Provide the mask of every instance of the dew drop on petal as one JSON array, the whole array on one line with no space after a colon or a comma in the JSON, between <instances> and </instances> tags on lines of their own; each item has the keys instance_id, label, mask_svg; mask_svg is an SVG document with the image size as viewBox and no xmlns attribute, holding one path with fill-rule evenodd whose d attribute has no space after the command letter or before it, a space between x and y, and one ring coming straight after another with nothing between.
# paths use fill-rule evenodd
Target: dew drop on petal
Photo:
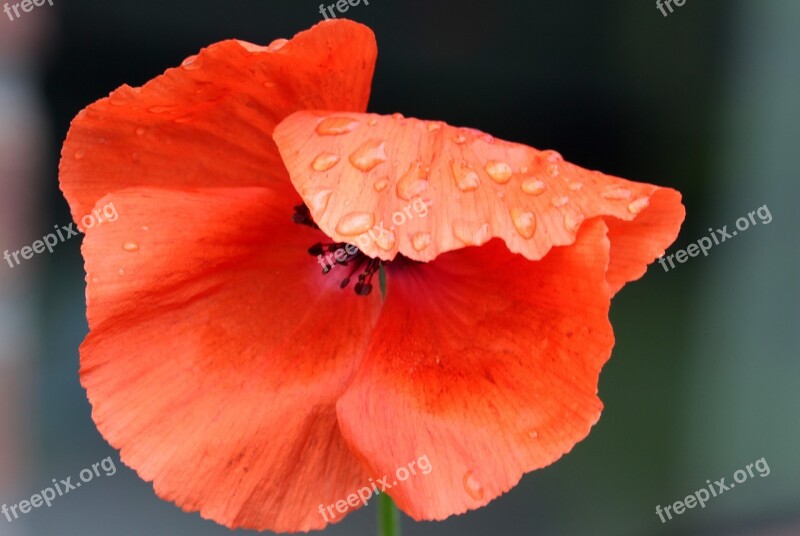
<instances>
[{"instance_id":1,"label":"dew drop on petal","mask_svg":"<svg viewBox=\"0 0 800 536\"><path fill-rule=\"evenodd\" d=\"M462 135L464 134L460 134L453 138L453 141L457 144L464 144L467 140L466 136Z\"/></svg>"},{"instance_id":2,"label":"dew drop on petal","mask_svg":"<svg viewBox=\"0 0 800 536\"><path fill-rule=\"evenodd\" d=\"M304 197L305 200L308 204L309 208L314 215L321 215L327 209L328 203L333 192L331 189L324 188L313 191L307 191Z\"/></svg>"},{"instance_id":3,"label":"dew drop on petal","mask_svg":"<svg viewBox=\"0 0 800 536\"><path fill-rule=\"evenodd\" d=\"M199 69L201 65L201 61L199 60L197 54L192 56L188 57L183 61L181 66L186 70L195 70Z\"/></svg>"},{"instance_id":4,"label":"dew drop on petal","mask_svg":"<svg viewBox=\"0 0 800 536\"><path fill-rule=\"evenodd\" d=\"M552 164L556 164L563 161L563 156L558 152L554 150L545 150L540 153L540 158L544 161Z\"/></svg>"},{"instance_id":5,"label":"dew drop on petal","mask_svg":"<svg viewBox=\"0 0 800 536\"><path fill-rule=\"evenodd\" d=\"M267 47L270 52L276 52L283 48L288 42L288 40L284 38L280 38L275 40Z\"/></svg>"},{"instance_id":6,"label":"dew drop on petal","mask_svg":"<svg viewBox=\"0 0 800 536\"><path fill-rule=\"evenodd\" d=\"M546 166L546 172L549 176L554 178L559 176L560 171L558 165L559 164L550 164Z\"/></svg>"},{"instance_id":7,"label":"dew drop on petal","mask_svg":"<svg viewBox=\"0 0 800 536\"><path fill-rule=\"evenodd\" d=\"M628 209L631 213L636 214L640 213L643 210L649 205L649 197L641 197L631 202L628 206Z\"/></svg>"},{"instance_id":8,"label":"dew drop on petal","mask_svg":"<svg viewBox=\"0 0 800 536\"><path fill-rule=\"evenodd\" d=\"M394 119L399 120L404 119L404 115L400 113L394 113L390 116Z\"/></svg>"},{"instance_id":9,"label":"dew drop on petal","mask_svg":"<svg viewBox=\"0 0 800 536\"><path fill-rule=\"evenodd\" d=\"M143 127L138 127L135 132L136 132L136 134L140 136L144 134L146 131L147 130Z\"/></svg>"},{"instance_id":10,"label":"dew drop on petal","mask_svg":"<svg viewBox=\"0 0 800 536\"><path fill-rule=\"evenodd\" d=\"M434 122L431 122L427 123L427 130L432 133L437 131L441 129L441 123Z\"/></svg>"},{"instance_id":11,"label":"dew drop on petal","mask_svg":"<svg viewBox=\"0 0 800 536\"><path fill-rule=\"evenodd\" d=\"M388 251L392 250L396 242L396 238L394 232L386 229L378 229L375 233L375 242L377 246L383 250Z\"/></svg>"},{"instance_id":12,"label":"dew drop on petal","mask_svg":"<svg viewBox=\"0 0 800 536\"><path fill-rule=\"evenodd\" d=\"M140 248L139 244L136 242L131 241L127 241L122 246L125 251L131 252L135 252L139 250Z\"/></svg>"},{"instance_id":13,"label":"dew drop on petal","mask_svg":"<svg viewBox=\"0 0 800 536\"><path fill-rule=\"evenodd\" d=\"M119 269L118 271L118 275L121 276L123 276L125 273L124 269Z\"/></svg>"},{"instance_id":14,"label":"dew drop on petal","mask_svg":"<svg viewBox=\"0 0 800 536\"><path fill-rule=\"evenodd\" d=\"M551 203L552 206L557 208L565 206L569 201L569 198L566 196L557 196L552 198Z\"/></svg>"},{"instance_id":15,"label":"dew drop on petal","mask_svg":"<svg viewBox=\"0 0 800 536\"><path fill-rule=\"evenodd\" d=\"M337 233L348 236L352 236L359 235L371 229L374 225L374 214L369 212L358 211L351 212L343 216L338 222L336 229Z\"/></svg>"},{"instance_id":16,"label":"dew drop on petal","mask_svg":"<svg viewBox=\"0 0 800 536\"><path fill-rule=\"evenodd\" d=\"M463 478L463 482L464 488L469 495L474 499L478 501L482 500L484 496L484 490L482 486L475 476L473 471L468 471Z\"/></svg>"},{"instance_id":17,"label":"dew drop on petal","mask_svg":"<svg viewBox=\"0 0 800 536\"><path fill-rule=\"evenodd\" d=\"M317 134L324 136L332 136L345 134L351 132L360 126L360 122L356 119L345 117L329 117L320 122L317 126L316 129Z\"/></svg>"},{"instance_id":18,"label":"dew drop on petal","mask_svg":"<svg viewBox=\"0 0 800 536\"><path fill-rule=\"evenodd\" d=\"M487 242L491 237L491 230L488 223L481 223L470 220L459 219L454 222L453 229L454 234L460 241L469 246L478 246Z\"/></svg>"},{"instance_id":19,"label":"dew drop on petal","mask_svg":"<svg viewBox=\"0 0 800 536\"><path fill-rule=\"evenodd\" d=\"M398 180L396 187L396 194L401 199L409 201L419 196L428 189L428 181L426 176L424 175L421 163L417 162L411 164L408 171Z\"/></svg>"},{"instance_id":20,"label":"dew drop on petal","mask_svg":"<svg viewBox=\"0 0 800 536\"><path fill-rule=\"evenodd\" d=\"M538 431L534 430L532 430L528 432L528 436L533 439L539 438L538 437Z\"/></svg>"},{"instance_id":21,"label":"dew drop on petal","mask_svg":"<svg viewBox=\"0 0 800 536\"><path fill-rule=\"evenodd\" d=\"M430 233L426 232L420 232L412 235L411 240L413 248L417 251L420 252L429 247L432 242L432 237Z\"/></svg>"},{"instance_id":22,"label":"dew drop on petal","mask_svg":"<svg viewBox=\"0 0 800 536\"><path fill-rule=\"evenodd\" d=\"M568 188L573 191L578 191L582 189L583 187L583 183L577 182L573 182L568 185Z\"/></svg>"},{"instance_id":23,"label":"dew drop on petal","mask_svg":"<svg viewBox=\"0 0 800 536\"><path fill-rule=\"evenodd\" d=\"M312 163L312 167L315 171L319 171L321 172L329 170L333 167L340 161L340 157L338 155L331 153L323 152L315 158L315 159Z\"/></svg>"},{"instance_id":24,"label":"dew drop on petal","mask_svg":"<svg viewBox=\"0 0 800 536\"><path fill-rule=\"evenodd\" d=\"M377 123L377 119L373 117L368 120L368 125L371 126L375 126Z\"/></svg>"},{"instance_id":25,"label":"dew drop on petal","mask_svg":"<svg viewBox=\"0 0 800 536\"><path fill-rule=\"evenodd\" d=\"M576 232L581 224L585 218L582 214L572 212L568 212L564 214L564 225L567 230L571 232Z\"/></svg>"},{"instance_id":26,"label":"dew drop on petal","mask_svg":"<svg viewBox=\"0 0 800 536\"><path fill-rule=\"evenodd\" d=\"M351 154L350 159L351 164L358 169L364 172L368 172L383 163L387 162L387 156L385 150L386 141L374 139L365 142L356 151Z\"/></svg>"},{"instance_id":27,"label":"dew drop on petal","mask_svg":"<svg viewBox=\"0 0 800 536\"><path fill-rule=\"evenodd\" d=\"M81 149L80 149L76 151L75 150L74 157L77 160L79 160L85 157L85 151Z\"/></svg>"},{"instance_id":28,"label":"dew drop on petal","mask_svg":"<svg viewBox=\"0 0 800 536\"><path fill-rule=\"evenodd\" d=\"M472 169L470 165L464 162L456 161L451 161L451 168L452 172L457 188L460 190L466 192L473 191L479 188L480 184L480 179L477 173Z\"/></svg>"},{"instance_id":29,"label":"dew drop on petal","mask_svg":"<svg viewBox=\"0 0 800 536\"><path fill-rule=\"evenodd\" d=\"M518 233L523 237L527 239L531 238L534 234L536 226L536 219L533 213L522 208L514 207L510 211L512 221Z\"/></svg>"},{"instance_id":30,"label":"dew drop on petal","mask_svg":"<svg viewBox=\"0 0 800 536\"><path fill-rule=\"evenodd\" d=\"M546 187L545 183L543 181L536 179L530 178L523 181L521 185L521 188L524 193L531 195L540 195L545 191Z\"/></svg>"},{"instance_id":31,"label":"dew drop on petal","mask_svg":"<svg viewBox=\"0 0 800 536\"><path fill-rule=\"evenodd\" d=\"M612 187L601 194L602 198L613 200L626 200L631 197L632 193L629 189L621 187Z\"/></svg>"},{"instance_id":32,"label":"dew drop on petal","mask_svg":"<svg viewBox=\"0 0 800 536\"><path fill-rule=\"evenodd\" d=\"M375 182L373 186L374 186L374 188L377 192L381 192L387 188L389 184L389 180L386 178L382 178Z\"/></svg>"},{"instance_id":33,"label":"dew drop on petal","mask_svg":"<svg viewBox=\"0 0 800 536\"><path fill-rule=\"evenodd\" d=\"M511 179L513 174L511 168L507 163L498 161L489 161L485 167L486 171L494 181L500 184L505 184Z\"/></svg>"}]
</instances>

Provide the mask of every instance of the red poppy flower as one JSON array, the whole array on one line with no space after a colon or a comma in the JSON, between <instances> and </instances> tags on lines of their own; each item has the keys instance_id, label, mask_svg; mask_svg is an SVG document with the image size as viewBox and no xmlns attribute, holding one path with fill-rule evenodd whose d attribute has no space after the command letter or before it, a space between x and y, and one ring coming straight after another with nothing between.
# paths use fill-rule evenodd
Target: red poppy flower
<instances>
[{"instance_id":1,"label":"red poppy flower","mask_svg":"<svg viewBox=\"0 0 800 536\"><path fill-rule=\"evenodd\" d=\"M235 40L218 43L138 89L124 86L81 112L73 122L63 148L59 179L75 219L112 202L120 219L88 229L83 248L87 274L87 314L91 331L81 348L81 375L98 429L160 497L230 527L292 531L318 529L341 519L320 516L319 505L331 505L416 458L427 456L433 469L388 489L400 508L415 519L440 519L482 506L514 486L523 474L552 463L585 437L601 413L596 382L615 340L607 317L611 296L626 283L639 277L675 238L684 214L679 192L588 171L563 161L555 151L540 151L441 123L364 114L376 53L372 31L354 22L336 19L264 48ZM328 255L365 232L378 231L336 260ZM370 292L377 272L385 272L385 292ZM332 261L324 270L310 253Z\"/></svg>"}]
</instances>

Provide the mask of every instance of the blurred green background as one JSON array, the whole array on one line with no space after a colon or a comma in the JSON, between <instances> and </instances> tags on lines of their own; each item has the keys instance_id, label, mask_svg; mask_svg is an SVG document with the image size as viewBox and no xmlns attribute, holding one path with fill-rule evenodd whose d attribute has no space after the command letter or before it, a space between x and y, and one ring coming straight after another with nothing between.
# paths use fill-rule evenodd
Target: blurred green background
<instances>
[{"instance_id":1,"label":"blurred green background","mask_svg":"<svg viewBox=\"0 0 800 536\"><path fill-rule=\"evenodd\" d=\"M800 146L800 3L795 0L689 0L665 18L652 2L627 0L515 1L424 1L373 0L347 13L375 30L380 50L370 111L444 120L540 148L555 148L574 163L631 179L675 187L683 192L688 217L673 252L767 204L773 218L667 272L655 263L641 281L629 285L615 298L611 312L618 343L600 381L605 412L590 436L554 466L526 475L517 487L485 508L439 523L404 523L406 536L445 535L800 535L800 256L798 252ZM82 108L122 84L140 85L214 41L234 37L262 44L295 34L321 20L318 3L305 0L54 1L12 22L0 12L0 250L16 250L71 220L56 183L59 151L71 118ZM118 463L119 457L96 432L78 376L78 346L85 334L83 269L77 238L48 255L40 255L16 268L0 265L0 503L13 504L111 454L120 470L11 523L0 517L0 535L222 535L230 532L157 499L150 486ZM687 495L764 457L771 471L663 524L654 511ZM374 504L326 531L330 535L375 534Z\"/></svg>"}]
</instances>

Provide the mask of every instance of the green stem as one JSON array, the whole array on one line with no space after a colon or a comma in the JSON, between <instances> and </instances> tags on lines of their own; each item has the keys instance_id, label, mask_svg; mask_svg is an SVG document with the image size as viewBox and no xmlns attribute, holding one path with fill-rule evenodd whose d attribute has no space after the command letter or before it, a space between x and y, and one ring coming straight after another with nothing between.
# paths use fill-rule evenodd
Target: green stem
<instances>
[{"instance_id":1,"label":"green stem","mask_svg":"<svg viewBox=\"0 0 800 536\"><path fill-rule=\"evenodd\" d=\"M383 493L378 496L378 514L379 536L401 536L400 521L399 512L390 496Z\"/></svg>"}]
</instances>

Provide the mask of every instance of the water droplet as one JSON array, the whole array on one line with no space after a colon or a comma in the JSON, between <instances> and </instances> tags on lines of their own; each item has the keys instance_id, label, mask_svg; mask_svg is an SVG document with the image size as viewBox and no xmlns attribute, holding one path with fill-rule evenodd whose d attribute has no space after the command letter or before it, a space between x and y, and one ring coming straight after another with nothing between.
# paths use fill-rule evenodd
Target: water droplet
<instances>
[{"instance_id":1,"label":"water droplet","mask_svg":"<svg viewBox=\"0 0 800 536\"><path fill-rule=\"evenodd\" d=\"M267 47L270 52L276 52L282 49L289 41L284 38L280 38L275 40Z\"/></svg>"},{"instance_id":2,"label":"water droplet","mask_svg":"<svg viewBox=\"0 0 800 536\"><path fill-rule=\"evenodd\" d=\"M404 119L404 118L403 114L399 113L394 113L390 116L394 119L399 120Z\"/></svg>"},{"instance_id":3,"label":"water droplet","mask_svg":"<svg viewBox=\"0 0 800 536\"><path fill-rule=\"evenodd\" d=\"M463 482L464 488L469 495L474 499L478 501L482 500L484 496L484 490L482 486L475 476L473 471L468 471L463 478Z\"/></svg>"},{"instance_id":4,"label":"water droplet","mask_svg":"<svg viewBox=\"0 0 800 536\"><path fill-rule=\"evenodd\" d=\"M468 163L459 161L451 161L451 170L454 177L457 188L462 191L466 192L473 191L479 188L480 184L480 179L478 175Z\"/></svg>"},{"instance_id":5,"label":"water droplet","mask_svg":"<svg viewBox=\"0 0 800 536\"><path fill-rule=\"evenodd\" d=\"M568 188L573 191L578 191L582 189L583 187L583 183L577 182L573 182L568 185Z\"/></svg>"},{"instance_id":6,"label":"water droplet","mask_svg":"<svg viewBox=\"0 0 800 536\"><path fill-rule=\"evenodd\" d=\"M557 164L550 164L546 166L546 172L549 176L554 178L558 176L560 172L559 167Z\"/></svg>"},{"instance_id":7,"label":"water droplet","mask_svg":"<svg viewBox=\"0 0 800 536\"><path fill-rule=\"evenodd\" d=\"M636 214L640 213L643 210L649 205L649 197L641 197L631 202L628 206L628 209L631 213Z\"/></svg>"},{"instance_id":8,"label":"water droplet","mask_svg":"<svg viewBox=\"0 0 800 536\"><path fill-rule=\"evenodd\" d=\"M79 160L85 157L85 151L81 149L80 149L76 151L75 150L74 157L77 160Z\"/></svg>"},{"instance_id":9,"label":"water droplet","mask_svg":"<svg viewBox=\"0 0 800 536\"><path fill-rule=\"evenodd\" d=\"M521 185L521 188L524 193L532 195L540 195L545 191L546 187L545 183L543 181L536 179L530 178L523 181Z\"/></svg>"},{"instance_id":10,"label":"water droplet","mask_svg":"<svg viewBox=\"0 0 800 536\"><path fill-rule=\"evenodd\" d=\"M380 192L386 189L389 184L389 180L387 178L383 178L378 180L378 181L374 183L374 189L379 192Z\"/></svg>"},{"instance_id":11,"label":"water droplet","mask_svg":"<svg viewBox=\"0 0 800 536\"><path fill-rule=\"evenodd\" d=\"M539 438L538 437L539 433L535 430L532 430L528 432L528 436L533 439Z\"/></svg>"},{"instance_id":12,"label":"water droplet","mask_svg":"<svg viewBox=\"0 0 800 536\"><path fill-rule=\"evenodd\" d=\"M368 172L383 163L387 161L385 149L385 141L374 139L366 142L350 156L350 161L353 166L364 172Z\"/></svg>"},{"instance_id":13,"label":"water droplet","mask_svg":"<svg viewBox=\"0 0 800 536\"><path fill-rule=\"evenodd\" d=\"M533 213L522 208L515 207L510 210L510 215L513 223L518 233L524 238L528 239L533 236L536 228L536 218Z\"/></svg>"},{"instance_id":14,"label":"water droplet","mask_svg":"<svg viewBox=\"0 0 800 536\"><path fill-rule=\"evenodd\" d=\"M147 226L142 226L142 230L145 231L149 231L149 227Z\"/></svg>"},{"instance_id":15,"label":"water droplet","mask_svg":"<svg viewBox=\"0 0 800 536\"><path fill-rule=\"evenodd\" d=\"M554 150L545 150L540 153L539 157L544 161L550 163L556 164L563 161L562 155L558 152Z\"/></svg>"},{"instance_id":16,"label":"water droplet","mask_svg":"<svg viewBox=\"0 0 800 536\"><path fill-rule=\"evenodd\" d=\"M567 196L557 196L552 198L551 203L552 206L557 208L565 206L569 201L569 197Z\"/></svg>"},{"instance_id":17,"label":"water droplet","mask_svg":"<svg viewBox=\"0 0 800 536\"><path fill-rule=\"evenodd\" d=\"M524 166L520 168L520 173L524 174L527 173L528 173L529 169L527 166Z\"/></svg>"},{"instance_id":18,"label":"water droplet","mask_svg":"<svg viewBox=\"0 0 800 536\"><path fill-rule=\"evenodd\" d=\"M135 132L136 132L136 134L140 136L144 134L146 131L147 130L143 127L138 127Z\"/></svg>"},{"instance_id":19,"label":"water droplet","mask_svg":"<svg viewBox=\"0 0 800 536\"><path fill-rule=\"evenodd\" d=\"M154 106L149 108L149 111L152 113L160 114L174 111L178 108L176 106L166 105L164 106Z\"/></svg>"},{"instance_id":20,"label":"water droplet","mask_svg":"<svg viewBox=\"0 0 800 536\"><path fill-rule=\"evenodd\" d=\"M318 217L322 215L326 209L330 198L333 192L332 190L323 188L313 191L306 191L305 195L303 196L312 214Z\"/></svg>"},{"instance_id":21,"label":"water droplet","mask_svg":"<svg viewBox=\"0 0 800 536\"><path fill-rule=\"evenodd\" d=\"M631 197L632 193L629 189L621 187L612 187L601 194L602 198L613 200L626 200Z\"/></svg>"},{"instance_id":22,"label":"water droplet","mask_svg":"<svg viewBox=\"0 0 800 536\"><path fill-rule=\"evenodd\" d=\"M324 172L332 168L340 161L340 157L336 154L324 152L316 157L312 164L312 168L316 171Z\"/></svg>"},{"instance_id":23,"label":"water droplet","mask_svg":"<svg viewBox=\"0 0 800 536\"><path fill-rule=\"evenodd\" d=\"M396 194L401 199L409 201L419 196L427 190L428 184L427 176L424 176L421 163L417 162L410 165L409 169L398 181L396 187Z\"/></svg>"},{"instance_id":24,"label":"water droplet","mask_svg":"<svg viewBox=\"0 0 800 536\"><path fill-rule=\"evenodd\" d=\"M375 242L378 247L386 251L392 250L396 241L395 235L393 231L387 229L381 228L375 232Z\"/></svg>"},{"instance_id":25,"label":"water droplet","mask_svg":"<svg viewBox=\"0 0 800 536\"><path fill-rule=\"evenodd\" d=\"M420 252L429 247L432 242L432 237L430 233L426 232L420 232L412 235L411 240L413 248L417 251Z\"/></svg>"},{"instance_id":26,"label":"water droplet","mask_svg":"<svg viewBox=\"0 0 800 536\"><path fill-rule=\"evenodd\" d=\"M582 214L571 212L566 212L564 215L564 225L567 230L571 232L576 232L581 224L585 218Z\"/></svg>"},{"instance_id":27,"label":"water droplet","mask_svg":"<svg viewBox=\"0 0 800 536\"><path fill-rule=\"evenodd\" d=\"M356 119L345 117L329 117L320 122L317 126L316 129L317 134L325 136L338 135L345 134L351 132L360 126L360 122Z\"/></svg>"},{"instance_id":28,"label":"water droplet","mask_svg":"<svg viewBox=\"0 0 800 536\"><path fill-rule=\"evenodd\" d=\"M124 269L119 269L118 271L118 275L123 276L125 272Z\"/></svg>"},{"instance_id":29,"label":"water droplet","mask_svg":"<svg viewBox=\"0 0 800 536\"><path fill-rule=\"evenodd\" d=\"M194 70L199 69L201 65L201 61L199 61L197 54L192 56L188 57L183 61L181 66L186 70Z\"/></svg>"},{"instance_id":30,"label":"water droplet","mask_svg":"<svg viewBox=\"0 0 800 536\"><path fill-rule=\"evenodd\" d=\"M130 252L134 252L139 251L140 247L138 243L131 241L129 241L124 243L122 247L126 251Z\"/></svg>"},{"instance_id":31,"label":"water droplet","mask_svg":"<svg viewBox=\"0 0 800 536\"><path fill-rule=\"evenodd\" d=\"M337 233L348 236L353 236L361 234L371 229L374 224L374 214L369 212L357 211L355 212L351 212L343 216L339 221L336 228Z\"/></svg>"},{"instance_id":32,"label":"water droplet","mask_svg":"<svg viewBox=\"0 0 800 536\"><path fill-rule=\"evenodd\" d=\"M371 126L375 126L377 123L377 119L373 117L368 120L368 125Z\"/></svg>"},{"instance_id":33,"label":"water droplet","mask_svg":"<svg viewBox=\"0 0 800 536\"><path fill-rule=\"evenodd\" d=\"M466 136L462 134L460 134L453 138L453 141L457 144L462 144L466 142L467 140Z\"/></svg>"},{"instance_id":34,"label":"water droplet","mask_svg":"<svg viewBox=\"0 0 800 536\"><path fill-rule=\"evenodd\" d=\"M494 181L500 184L505 184L512 178L512 172L511 168L507 163L498 161L489 161L485 167L486 171Z\"/></svg>"},{"instance_id":35,"label":"water droplet","mask_svg":"<svg viewBox=\"0 0 800 536\"><path fill-rule=\"evenodd\" d=\"M454 223L453 231L456 237L467 246L478 246L487 242L491 237L491 231L488 223L482 223L469 220L458 219Z\"/></svg>"},{"instance_id":36,"label":"water droplet","mask_svg":"<svg viewBox=\"0 0 800 536\"><path fill-rule=\"evenodd\" d=\"M434 122L430 122L428 123L427 124L427 130L432 133L437 131L441 129L442 126L441 123Z\"/></svg>"}]
</instances>

